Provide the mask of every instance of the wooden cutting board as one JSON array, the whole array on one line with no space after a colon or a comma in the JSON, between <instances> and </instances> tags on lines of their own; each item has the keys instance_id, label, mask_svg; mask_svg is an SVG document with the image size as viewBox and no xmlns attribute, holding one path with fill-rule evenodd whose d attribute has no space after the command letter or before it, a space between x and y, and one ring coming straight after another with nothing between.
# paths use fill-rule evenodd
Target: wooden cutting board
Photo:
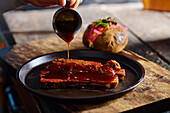
<instances>
[{"instance_id":1,"label":"wooden cutting board","mask_svg":"<svg viewBox=\"0 0 170 113\"><path fill-rule=\"evenodd\" d=\"M123 50L120 54L131 58L142 64L145 70L145 77L142 83L133 90L120 98L115 99L104 103L96 104L68 104L61 104L62 107L70 112L82 112L86 113L95 112L100 113L104 112L106 113L121 112L125 111L139 107L155 102L165 99L169 99L170 97L170 72L167 70L148 60L129 50ZM30 42L22 44L18 44L12 47L10 51L8 53L7 52L5 57L3 57L3 60L13 67L14 69L18 69L22 64L31 59L40 55L59 51L66 50L67 46L65 42L64 41L60 39L55 37L50 37L52 38L48 38L40 40ZM71 50L78 49L86 49L82 43L82 38L79 36L71 42L70 47Z\"/></svg>"}]
</instances>

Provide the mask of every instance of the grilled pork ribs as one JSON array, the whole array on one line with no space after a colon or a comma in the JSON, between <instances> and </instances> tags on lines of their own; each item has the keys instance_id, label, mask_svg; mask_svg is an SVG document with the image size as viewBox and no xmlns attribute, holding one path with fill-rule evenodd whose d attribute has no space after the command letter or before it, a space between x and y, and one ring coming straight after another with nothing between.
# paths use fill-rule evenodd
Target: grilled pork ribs
<instances>
[{"instance_id":1,"label":"grilled pork ribs","mask_svg":"<svg viewBox=\"0 0 170 113\"><path fill-rule=\"evenodd\" d=\"M107 61L104 65L99 62L92 61L88 61L73 59L66 59L60 58L62 59L56 59L52 61L52 63L45 67L45 69L40 72L40 84L42 88L60 88L71 87L87 85L94 86L103 86L107 88L113 88L117 86L119 82L119 80L123 80L125 75L125 69L121 69L120 64L114 60Z\"/></svg>"}]
</instances>

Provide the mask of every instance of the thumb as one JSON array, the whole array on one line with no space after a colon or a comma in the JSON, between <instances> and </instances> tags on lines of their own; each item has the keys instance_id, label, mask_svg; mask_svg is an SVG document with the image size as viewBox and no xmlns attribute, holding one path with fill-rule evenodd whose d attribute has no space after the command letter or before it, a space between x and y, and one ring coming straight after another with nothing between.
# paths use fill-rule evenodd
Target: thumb
<instances>
[{"instance_id":1,"label":"thumb","mask_svg":"<svg viewBox=\"0 0 170 113\"><path fill-rule=\"evenodd\" d=\"M66 0L59 0L59 6L60 4L63 8L66 4Z\"/></svg>"}]
</instances>

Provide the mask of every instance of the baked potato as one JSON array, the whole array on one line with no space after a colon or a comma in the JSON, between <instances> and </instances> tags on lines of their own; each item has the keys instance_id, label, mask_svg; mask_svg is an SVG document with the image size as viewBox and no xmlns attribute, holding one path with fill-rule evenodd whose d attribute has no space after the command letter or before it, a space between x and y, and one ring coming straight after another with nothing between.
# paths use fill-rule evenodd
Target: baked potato
<instances>
[{"instance_id":1,"label":"baked potato","mask_svg":"<svg viewBox=\"0 0 170 113\"><path fill-rule=\"evenodd\" d=\"M96 50L106 51L110 52L117 53L124 49L126 46L128 42L128 36L126 30L128 29L119 25L117 25L117 22L109 17L110 18L101 19L95 22L94 22L88 26L83 36L83 44L87 47L92 48Z\"/></svg>"}]
</instances>

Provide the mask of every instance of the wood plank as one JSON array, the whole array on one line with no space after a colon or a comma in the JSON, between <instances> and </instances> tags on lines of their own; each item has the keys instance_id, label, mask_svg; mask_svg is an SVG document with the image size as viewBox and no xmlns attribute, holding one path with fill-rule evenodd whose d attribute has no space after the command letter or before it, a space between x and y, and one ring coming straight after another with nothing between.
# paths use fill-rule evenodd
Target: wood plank
<instances>
[{"instance_id":1,"label":"wood plank","mask_svg":"<svg viewBox=\"0 0 170 113\"><path fill-rule=\"evenodd\" d=\"M90 23L100 18L104 18L106 16L116 17L116 19L118 22L118 24L128 27L129 29L128 36L129 34L129 42L126 48L127 48L137 53L154 62L169 70L170 70L169 62L170 56L169 46L168 46L170 42L168 39L166 39L169 35L169 33L166 33L167 37L165 37L165 40L155 41L148 43L154 47L153 49L152 49L143 43L142 44L141 40L144 41L143 38L137 39L136 34L135 32L135 36L131 33L129 32L133 32L129 26L123 20L122 22L122 18L124 19L127 17L122 17L118 16L122 14L122 15L126 14L125 10L132 9L137 10L138 8L141 12L140 15L143 12L141 3L129 3L127 4L115 4L117 5L110 4L106 5L104 4L98 5L100 4L95 4L87 5L88 9L88 10L85 11L88 13L83 13L84 9L85 8L81 7L78 9L84 20L84 27L88 26ZM163 22L164 26L166 22L169 22L166 17L164 17L166 21ZM133 20L133 16L128 17L130 18L132 22ZM89 15L91 11L93 11L93 15ZM160 55L161 53L161 58L158 56L157 51ZM147 15L154 13L156 13L152 11ZM163 15L158 12L158 16ZM149 33L151 31L149 30L145 30ZM161 30L159 33L164 34ZM163 60L162 59L162 58L166 60L167 62L167 63ZM152 32L153 34L157 32ZM138 27L140 28L140 24ZM162 39L161 37L158 38ZM161 24L161 23L162 22L158 23ZM168 30L165 31L168 32ZM135 27L134 29L136 30ZM156 53L155 51L156 49Z\"/></svg>"},{"instance_id":2,"label":"wood plank","mask_svg":"<svg viewBox=\"0 0 170 113\"><path fill-rule=\"evenodd\" d=\"M15 33L14 31L14 33L8 32L4 32L5 35L12 34L14 38L16 43L24 43L36 40L43 39L51 37L56 37L54 36L58 37L55 35L57 34L52 31L51 32L45 31L47 32L43 31L45 32L41 31L40 32L34 31L36 32L19 32Z\"/></svg>"},{"instance_id":3,"label":"wood plank","mask_svg":"<svg viewBox=\"0 0 170 113\"><path fill-rule=\"evenodd\" d=\"M132 109L138 107L161 100L167 98L169 98L170 93L169 85L170 85L169 81L170 81L169 75L170 75L169 71L166 70L155 64L136 54L130 51L123 51L121 54L128 56L136 60L142 64L145 68L146 72L146 76L143 82L137 88L121 98L109 101L105 103L88 105L61 105L65 108L71 111L75 111L76 108L77 111L84 112L101 112L105 109L105 112L120 112ZM12 48L11 52L7 53L8 57L4 60L6 61L16 69L25 62L36 56L40 55L57 51L66 50L66 44L61 40L55 37L50 38L31 42L24 44L18 44ZM110 10L114 6L110 4L110 8L104 5L97 5L92 4L87 6L86 10L85 10L82 5L78 10L82 15L84 22L83 30L89 23L90 23L98 18L95 17L101 18L105 17L108 14L115 15L114 13L120 12L125 10L121 10L122 6L114 5L115 10ZM134 49L134 43L135 43L139 46L137 46L142 52L143 48L140 49L140 47L144 47L139 40L136 39L136 37L130 34L130 39L133 43L129 43L130 45L126 47L131 49L137 52L136 48ZM80 34L71 44L71 49L84 49L86 48L82 45L81 40L82 34ZM32 30L38 31L41 30L45 30L44 28L49 28L50 23L49 25L48 21L48 26L44 25L40 26L44 20L41 20L40 23L36 20L35 22L37 27ZM25 23L24 25L28 25L22 28L26 28L26 31L32 31L31 27L35 25L34 23L30 26ZM21 27L23 25L18 25L19 27L16 26L12 23L13 26L17 28L16 32L22 30ZM136 6L132 5L131 7L127 7L127 11L128 9L129 8L136 8ZM91 14L91 11L95 12L93 13L95 14ZM22 36L22 33L17 36ZM148 51L149 54L153 51ZM124 25L124 21L120 20L123 23ZM126 7L126 3L124 6L122 7ZM82 13L86 11L87 13ZM43 29L39 29L39 28L43 28ZM10 22L10 17L9 20ZM151 53L154 54L156 53Z\"/></svg>"},{"instance_id":4,"label":"wood plank","mask_svg":"<svg viewBox=\"0 0 170 113\"><path fill-rule=\"evenodd\" d=\"M131 33L132 32L127 31L129 37L128 41L129 39L128 46L127 44L126 49L128 49L140 55L153 62L154 62L167 69L170 70L170 65L169 65L165 62L158 56L156 52L155 52L144 44ZM53 37L60 38L54 33L44 33L40 32L40 33L35 32L33 33L26 32L24 33L15 33L13 34L15 39L17 43L22 43L31 41L36 40L43 39L51 37ZM83 34L84 30L82 30L80 34ZM75 38L80 38L83 36L81 35L82 36L78 35L80 36Z\"/></svg>"},{"instance_id":5,"label":"wood plank","mask_svg":"<svg viewBox=\"0 0 170 113\"><path fill-rule=\"evenodd\" d=\"M170 53L169 49L170 39L169 40L170 35L169 30L170 32L170 19L161 12L153 11L142 10L143 6L142 7L142 3L128 3L130 4L107 5L106 7L104 4L102 9L108 12L109 12L117 17L118 20L124 25L128 27L131 32L132 32L145 43L149 45L152 48L160 55L169 63L170 63Z\"/></svg>"},{"instance_id":6,"label":"wood plank","mask_svg":"<svg viewBox=\"0 0 170 113\"><path fill-rule=\"evenodd\" d=\"M107 16L117 17L118 23L120 23L126 26L140 38L141 39L137 41L136 36L129 35L132 36L127 47L129 49L162 66L169 70L169 62L170 52L168 51L169 47L170 39L165 39L169 36L168 29L163 31L158 31L157 26L157 25L151 23L157 22L160 27L159 29L165 29L169 22L166 16L160 12L148 11L143 11L142 8L142 4L140 3L127 3L125 4L97 4L81 5L77 10L80 14L82 17L83 21L83 25L82 30L85 30L88 25L92 22L98 19L103 18ZM53 9L41 10L25 11L27 12L19 11L11 11L4 14L6 20L9 24L10 30L13 32L17 32L13 34L17 43L18 43L24 42L36 39L35 40L51 36L53 37L52 33L49 36L42 32L54 32L53 31L51 24L53 13L58 9L56 8ZM146 46L146 47L141 43L139 43L140 40L152 47L153 50ZM133 23L140 21L144 23L145 17L147 21L143 24L135 24ZM149 20L148 17L150 15L154 16L152 20ZM158 21L160 16L162 16L163 20L162 21ZM153 27L154 29L145 26L150 22L149 26ZM43 34L38 35L34 32L40 32ZM22 32L26 32L26 35L23 35ZM150 38L150 42L146 41ZM145 51L143 51L143 47L145 47ZM159 41L153 41L153 39L157 40ZM15 18L11 19L11 16ZM135 43L130 43L133 41ZM167 60L168 64L165 62ZM143 15L140 17L138 16ZM158 36L156 35L161 34ZM164 24L167 23L167 25ZM124 11L127 10L126 12ZM33 31L34 33L32 34Z\"/></svg>"},{"instance_id":7,"label":"wood plank","mask_svg":"<svg viewBox=\"0 0 170 113\"><path fill-rule=\"evenodd\" d=\"M19 68L17 67L23 64L23 62L25 62L35 57L43 54L50 53L58 51L67 50L67 45L63 40L58 37L50 37L52 38L41 39L43 40L38 40L30 42L18 44L14 45L10 52L5 55L7 55L7 59L6 60L10 62L13 62L12 66L15 68L13 69L15 69ZM85 49L84 44L83 46L81 38L83 34L84 33L80 32L78 37L74 39L75 40L70 43L70 49ZM18 56L16 53L18 53L18 52L22 53ZM47 48L46 45L49 45ZM15 57L16 59L14 62Z\"/></svg>"},{"instance_id":8,"label":"wood plank","mask_svg":"<svg viewBox=\"0 0 170 113\"><path fill-rule=\"evenodd\" d=\"M3 14L3 15L5 18L7 23L8 23L10 31L13 32L17 32L17 31L21 32L30 31L53 31L52 24L52 20L54 12L55 14L56 9L52 9L54 10L41 10L25 11L10 11L6 13Z\"/></svg>"},{"instance_id":9,"label":"wood plank","mask_svg":"<svg viewBox=\"0 0 170 113\"><path fill-rule=\"evenodd\" d=\"M23 11L11 12L7 13L5 16L11 27L12 32L14 32L14 37L17 43L25 42L28 41L33 40L42 39L46 37L51 37L55 36L55 35L52 30L53 29L47 29L51 27L50 20L51 22L50 16L52 16L52 12L55 12L56 9L46 9L48 10L32 11L27 11L27 12L23 14ZM84 31L89 24L101 18L105 18L107 16L115 17L114 12L116 10L118 11L123 8L118 7L121 5L111 5L107 4L101 5L97 4L91 4L89 5L85 5L81 6L77 9L80 14L82 17L83 21L82 32ZM159 57L156 52L155 52L148 47L144 44L131 33L128 31L129 38L129 42L126 48L131 50L137 53L154 62L169 70L170 70L170 66ZM24 24L23 20L22 19L23 17L28 18L30 18L27 20L33 21L37 24L33 24L26 20L27 24ZM11 21L10 22L9 17L11 14L14 15L15 18ZM115 6L114 11L110 10L114 8L110 8L111 6ZM168 46L164 44L164 46L157 46L167 48ZM14 26L14 23L18 24L22 24L18 26ZM45 18L42 18L42 15L46 15ZM118 19L118 24L122 24L121 23ZM133 3L132 5L131 3L131 7L134 7ZM38 16L34 17L35 13ZM85 7L87 7L89 8L85 10ZM42 22L45 21L45 22L43 25ZM168 52L167 52L163 54L168 54ZM30 23L30 26L27 25L29 25L28 23ZM92 12L93 10L93 14L91 14ZM125 5L127 4L122 4ZM16 32L15 30L16 28Z\"/></svg>"},{"instance_id":10,"label":"wood plank","mask_svg":"<svg viewBox=\"0 0 170 113\"><path fill-rule=\"evenodd\" d=\"M170 70L170 65L164 61L158 56L156 52L155 52L150 48L144 44L131 33L132 32L127 31L128 35L128 42L129 40L128 44L125 49L128 49L140 55L153 62L169 70ZM165 46L167 46L166 44Z\"/></svg>"},{"instance_id":11,"label":"wood plank","mask_svg":"<svg viewBox=\"0 0 170 113\"><path fill-rule=\"evenodd\" d=\"M74 112L74 111L87 113L92 112L121 112L136 108L151 103L168 98L170 98L170 73L169 71L146 59L129 50L125 50L118 54L121 54L127 56L141 63L144 67L146 72L144 80L141 84L132 91L128 93L124 96L120 98L108 101L108 102L97 104L92 104L88 105L82 104L73 104L69 105L65 104L62 104L63 107L68 110ZM66 46L65 42L58 38L52 37L53 38L49 38L31 42L23 44L18 44L13 47L10 52L7 53L7 57L4 60L14 68L16 69L25 62L39 55L64 50L66 50ZM81 32L80 35L71 43L70 48L71 50L76 49L86 49L81 42L81 34L82 36Z\"/></svg>"},{"instance_id":12,"label":"wood plank","mask_svg":"<svg viewBox=\"0 0 170 113\"><path fill-rule=\"evenodd\" d=\"M10 32L21 32L44 31L53 31L52 24L52 19L53 15L58 9L59 8L55 8L53 9L42 10L20 11L10 11L4 14L5 19L9 26L10 30ZM93 9L84 10L86 6L87 5L82 5L84 6L80 6L77 10L80 14L82 16L83 22L83 28L85 29L89 23L96 20L97 19L103 18L108 14L105 14L105 12L94 11L92 16L91 14ZM7 30L6 32L8 32ZM12 17L14 18L11 18Z\"/></svg>"},{"instance_id":13,"label":"wood plank","mask_svg":"<svg viewBox=\"0 0 170 113\"><path fill-rule=\"evenodd\" d=\"M103 4L107 4L120 3L133 2L140 2L140 0L86 0L82 2L84 3L82 4L89 4L94 3Z\"/></svg>"}]
</instances>

